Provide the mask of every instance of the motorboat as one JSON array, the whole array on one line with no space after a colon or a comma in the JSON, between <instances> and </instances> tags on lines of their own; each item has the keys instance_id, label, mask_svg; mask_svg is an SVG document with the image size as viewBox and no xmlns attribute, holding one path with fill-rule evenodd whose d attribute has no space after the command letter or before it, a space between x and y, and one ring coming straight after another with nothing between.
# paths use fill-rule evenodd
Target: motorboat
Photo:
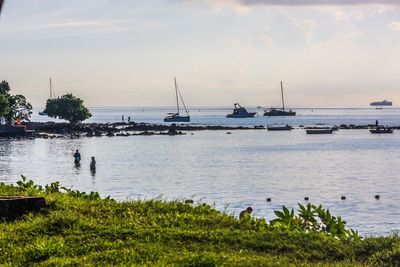
<instances>
[{"instance_id":1,"label":"motorboat","mask_svg":"<svg viewBox=\"0 0 400 267\"><path fill-rule=\"evenodd\" d=\"M174 76L174 80L176 97L177 112L175 113L168 113L166 117L164 118L164 122L190 122L190 118L189 113L187 109L180 91L177 84L176 78ZM179 97L181 101L185 111L186 112L186 116L182 116L181 117L180 112Z\"/></svg>"},{"instance_id":2,"label":"motorboat","mask_svg":"<svg viewBox=\"0 0 400 267\"><path fill-rule=\"evenodd\" d=\"M232 114L229 114L225 117L230 118L248 118L253 117L258 113L254 112L249 112L243 107L238 103L235 103L234 105L234 109Z\"/></svg>"}]
</instances>

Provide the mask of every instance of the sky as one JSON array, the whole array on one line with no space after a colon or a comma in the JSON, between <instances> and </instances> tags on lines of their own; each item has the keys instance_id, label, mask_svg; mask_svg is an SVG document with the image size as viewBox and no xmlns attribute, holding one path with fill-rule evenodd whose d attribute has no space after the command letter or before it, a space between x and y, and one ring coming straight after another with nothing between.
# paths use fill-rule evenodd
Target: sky
<instances>
[{"instance_id":1,"label":"sky","mask_svg":"<svg viewBox=\"0 0 400 267\"><path fill-rule=\"evenodd\" d=\"M53 80L55 92L58 96L71 92L84 100L89 107L112 106L173 106L175 97L173 80L175 76L187 106L231 106L235 101L247 106L265 106L280 104L280 80L284 83L286 103L293 107L368 107L369 102L387 99L400 106L400 0L192 0L6 0L0 18L0 79L9 81L14 93L23 93L34 106L43 107L49 95L49 77Z\"/></svg>"}]
</instances>

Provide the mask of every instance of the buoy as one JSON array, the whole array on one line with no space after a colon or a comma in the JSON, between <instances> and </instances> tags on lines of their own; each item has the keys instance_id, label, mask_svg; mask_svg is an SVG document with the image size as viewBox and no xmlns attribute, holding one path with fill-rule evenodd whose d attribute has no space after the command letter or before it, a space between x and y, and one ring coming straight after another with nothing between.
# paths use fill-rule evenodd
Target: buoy
<instances>
[{"instance_id":1,"label":"buoy","mask_svg":"<svg viewBox=\"0 0 400 267\"><path fill-rule=\"evenodd\" d=\"M304 199L305 201L309 201L309 197L305 197Z\"/></svg>"},{"instance_id":2,"label":"buoy","mask_svg":"<svg viewBox=\"0 0 400 267\"><path fill-rule=\"evenodd\" d=\"M341 196L341 200L346 200L346 197L345 196Z\"/></svg>"},{"instance_id":3,"label":"buoy","mask_svg":"<svg viewBox=\"0 0 400 267\"><path fill-rule=\"evenodd\" d=\"M272 201L271 198L267 198L266 200L267 202L271 202Z\"/></svg>"},{"instance_id":4,"label":"buoy","mask_svg":"<svg viewBox=\"0 0 400 267\"><path fill-rule=\"evenodd\" d=\"M375 199L378 200L380 199L380 195L375 195Z\"/></svg>"}]
</instances>

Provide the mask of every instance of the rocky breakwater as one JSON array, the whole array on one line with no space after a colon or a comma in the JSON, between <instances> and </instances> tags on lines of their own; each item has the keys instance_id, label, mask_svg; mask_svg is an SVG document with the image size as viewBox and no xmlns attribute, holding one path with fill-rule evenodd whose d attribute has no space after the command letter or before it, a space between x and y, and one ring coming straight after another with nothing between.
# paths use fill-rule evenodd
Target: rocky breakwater
<instances>
[{"instance_id":1,"label":"rocky breakwater","mask_svg":"<svg viewBox=\"0 0 400 267\"><path fill-rule=\"evenodd\" d=\"M198 126L182 124L178 125L177 124L167 125L156 124L138 123L133 122L127 123L85 123L72 125L68 123L60 123L48 122L44 123L36 122L29 122L24 124L28 130L29 129L35 133L33 136L37 138L69 138L92 137L98 137L105 136L109 137L118 136L142 136L165 135L173 136L178 135L183 135L190 131L211 130L243 130L266 129L262 126L246 127L240 126L236 127L222 126Z\"/></svg>"}]
</instances>

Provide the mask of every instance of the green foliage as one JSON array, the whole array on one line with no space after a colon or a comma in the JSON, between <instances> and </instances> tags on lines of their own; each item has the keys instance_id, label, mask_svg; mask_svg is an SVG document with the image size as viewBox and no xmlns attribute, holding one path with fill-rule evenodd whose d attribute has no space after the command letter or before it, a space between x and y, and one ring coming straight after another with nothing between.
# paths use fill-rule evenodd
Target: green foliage
<instances>
[{"instance_id":1,"label":"green foliage","mask_svg":"<svg viewBox=\"0 0 400 267\"><path fill-rule=\"evenodd\" d=\"M91 113L89 111L84 105L81 99L76 97L71 94L67 94L60 97L52 99L48 99L46 105L45 111L50 117L64 119L68 121L73 124L83 121L91 117Z\"/></svg>"},{"instance_id":2,"label":"green foliage","mask_svg":"<svg viewBox=\"0 0 400 267\"><path fill-rule=\"evenodd\" d=\"M18 118L21 120L29 121L32 113L32 104L28 103L24 95L14 95L9 98L11 112L8 117L11 120L15 120Z\"/></svg>"},{"instance_id":3,"label":"green foliage","mask_svg":"<svg viewBox=\"0 0 400 267\"><path fill-rule=\"evenodd\" d=\"M23 192L32 191L37 192L41 192L42 190L42 186L38 185L37 185L33 182L35 181L29 180L26 179L28 178L22 175L20 181L17 181L17 189Z\"/></svg>"},{"instance_id":4,"label":"green foliage","mask_svg":"<svg viewBox=\"0 0 400 267\"><path fill-rule=\"evenodd\" d=\"M300 206L298 214L286 208L277 212L278 219L270 225L265 219L255 219L248 216L241 220L217 211L207 204L194 204L177 201L166 202L159 199L144 201L112 201L100 198L97 193L86 194L79 191L64 189L58 182L42 187L24 177L15 185L0 184L0 195L44 195L49 207L43 212L27 215L19 220L8 222L0 222L0 266L7 266L246 266L399 266L400 238L396 236L358 239L337 237L326 230L328 225L332 228L331 220L341 225L339 218L334 217L321 207L307 206Z\"/></svg>"},{"instance_id":5,"label":"green foliage","mask_svg":"<svg viewBox=\"0 0 400 267\"><path fill-rule=\"evenodd\" d=\"M3 80L4 81L0 82L0 94L9 95L10 90L11 90L10 86L8 82Z\"/></svg>"},{"instance_id":6,"label":"green foliage","mask_svg":"<svg viewBox=\"0 0 400 267\"><path fill-rule=\"evenodd\" d=\"M330 211L323 208L322 205L318 206L308 204L304 206L298 203L299 207L298 214L295 214L293 208L290 212L284 205L282 211L275 211L275 213L278 218L272 221L271 220L271 225L283 229L302 231L323 233L340 239L359 239L359 236L357 232L351 229L346 229L346 223L340 216L336 217L331 215Z\"/></svg>"},{"instance_id":7,"label":"green foliage","mask_svg":"<svg viewBox=\"0 0 400 267\"><path fill-rule=\"evenodd\" d=\"M0 117L2 117L6 115L10 112L10 105L7 96L1 93L0 94Z\"/></svg>"},{"instance_id":8,"label":"green foliage","mask_svg":"<svg viewBox=\"0 0 400 267\"><path fill-rule=\"evenodd\" d=\"M9 83L6 81L2 81L0 84L0 116L4 116L8 121L12 121L17 119L29 121L32 113L32 105L26 100L25 96L21 95L11 95L10 93L11 89ZM6 105L3 107L8 107L6 112L2 110L1 106ZM6 103L7 100L8 106ZM6 100L5 102L4 97Z\"/></svg>"}]
</instances>

